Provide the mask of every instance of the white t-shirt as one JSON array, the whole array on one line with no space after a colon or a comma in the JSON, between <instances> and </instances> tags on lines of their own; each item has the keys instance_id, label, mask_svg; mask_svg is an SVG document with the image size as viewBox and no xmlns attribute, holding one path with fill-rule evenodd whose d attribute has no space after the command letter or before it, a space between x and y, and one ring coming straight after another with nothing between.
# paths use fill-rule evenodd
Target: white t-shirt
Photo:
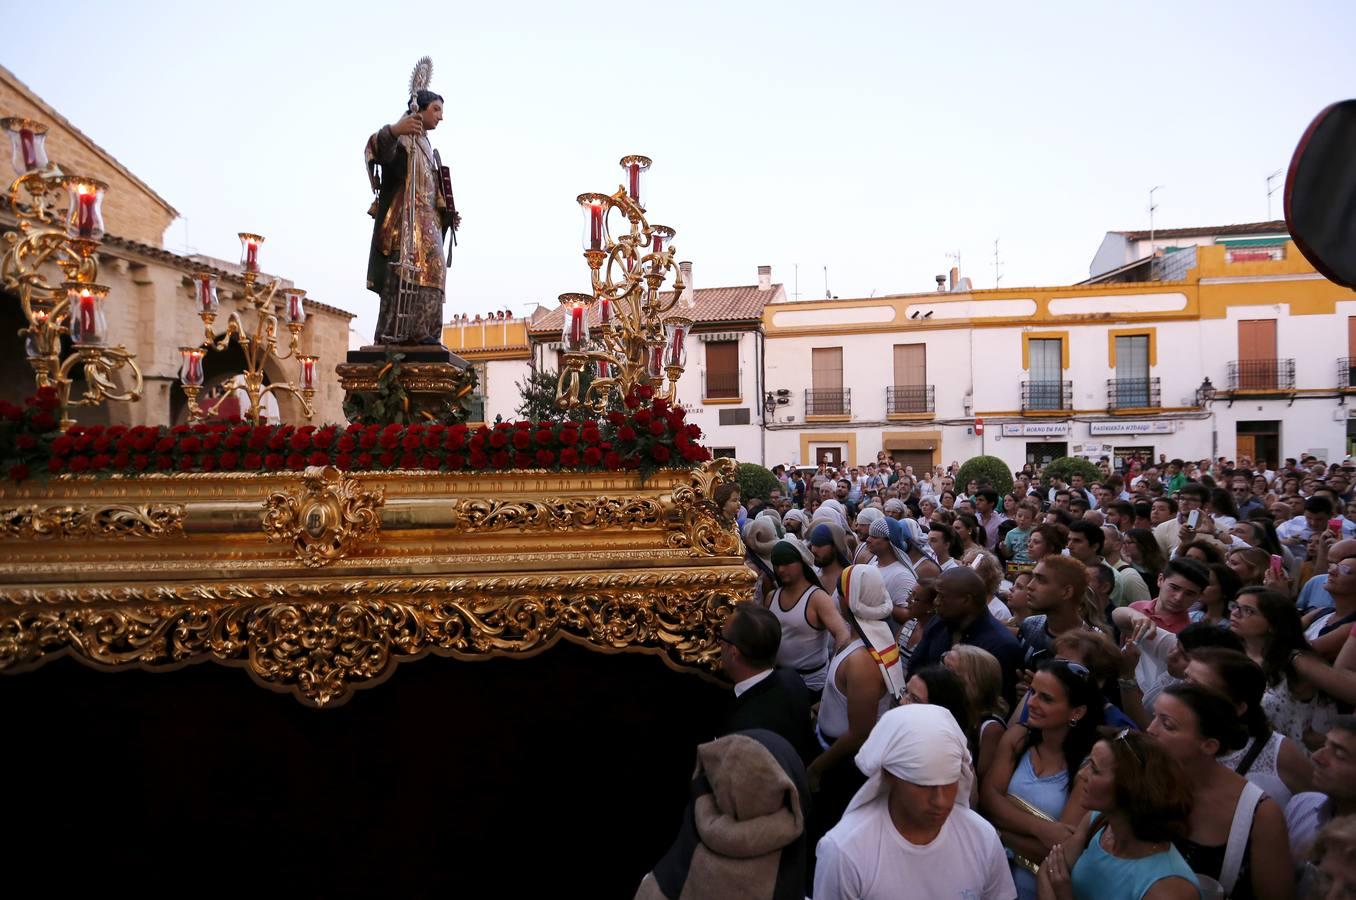
<instances>
[{"instance_id":1,"label":"white t-shirt","mask_svg":"<svg viewBox=\"0 0 1356 900\"><path fill-rule=\"evenodd\" d=\"M999 597L993 596L988 603L988 611L1001 623L1007 623L1012 617L1011 611Z\"/></svg>"},{"instance_id":2,"label":"white t-shirt","mask_svg":"<svg viewBox=\"0 0 1356 900\"><path fill-rule=\"evenodd\" d=\"M834 826L818 843L813 896L816 900L868 900L906 896L925 898L973 898L977 900L1015 900L1017 893L1003 847L993 826L976 813L957 804L935 839L927 845L914 845L903 838L892 823L883 800L879 802L879 814L859 818L855 824Z\"/></svg>"},{"instance_id":3,"label":"white t-shirt","mask_svg":"<svg viewBox=\"0 0 1356 900\"><path fill-rule=\"evenodd\" d=\"M907 606L909 597L918 580L909 567L897 561L882 566L878 557L871 564L877 567L885 586L894 606Z\"/></svg>"}]
</instances>

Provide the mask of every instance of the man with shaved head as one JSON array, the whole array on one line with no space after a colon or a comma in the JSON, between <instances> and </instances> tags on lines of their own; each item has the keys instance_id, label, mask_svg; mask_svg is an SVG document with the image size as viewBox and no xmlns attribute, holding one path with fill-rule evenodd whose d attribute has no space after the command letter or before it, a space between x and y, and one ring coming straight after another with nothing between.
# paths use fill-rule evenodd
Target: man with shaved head
<instances>
[{"instance_id":1,"label":"man with shaved head","mask_svg":"<svg viewBox=\"0 0 1356 900\"><path fill-rule=\"evenodd\" d=\"M910 675L927 665L940 662L946 651L959 644L968 644L984 649L997 658L1002 669L1004 696L1011 706L1014 700L1018 669L1022 660L1022 649L1013 634L988 611L988 597L983 580L974 570L962 567L944 571L936 580L935 616L910 658Z\"/></svg>"}]
</instances>

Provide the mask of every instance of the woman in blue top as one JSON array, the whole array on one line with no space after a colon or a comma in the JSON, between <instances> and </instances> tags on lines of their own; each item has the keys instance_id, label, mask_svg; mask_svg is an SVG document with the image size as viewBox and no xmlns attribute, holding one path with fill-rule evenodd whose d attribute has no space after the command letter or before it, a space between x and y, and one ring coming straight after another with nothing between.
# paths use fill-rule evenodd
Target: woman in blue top
<instances>
[{"instance_id":1,"label":"woman in blue top","mask_svg":"<svg viewBox=\"0 0 1356 900\"><path fill-rule=\"evenodd\" d=\"M1185 832L1191 804L1190 786L1182 766L1154 741L1135 731L1103 729L1103 739L1093 747L1084 775L1080 780L1083 805L1090 811L1069 841L1053 847L1038 875L1038 895L1041 900L1194 900L1199 897L1198 880L1171 840Z\"/></svg>"}]
</instances>

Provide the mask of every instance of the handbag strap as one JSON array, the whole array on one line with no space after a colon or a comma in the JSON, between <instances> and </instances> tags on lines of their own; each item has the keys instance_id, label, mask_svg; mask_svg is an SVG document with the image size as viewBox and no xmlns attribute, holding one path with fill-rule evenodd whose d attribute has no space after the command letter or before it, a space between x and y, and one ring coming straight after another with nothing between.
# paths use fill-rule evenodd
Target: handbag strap
<instances>
[{"instance_id":1,"label":"handbag strap","mask_svg":"<svg viewBox=\"0 0 1356 900\"><path fill-rule=\"evenodd\" d=\"M1256 808L1265 795L1261 789L1251 782L1245 782L1234 812L1219 880L1226 896L1232 894L1241 869Z\"/></svg>"},{"instance_id":2,"label":"handbag strap","mask_svg":"<svg viewBox=\"0 0 1356 900\"><path fill-rule=\"evenodd\" d=\"M1271 736L1268 734L1265 740L1260 738L1254 737L1248 751L1240 761L1234 772L1245 777L1268 743L1270 743Z\"/></svg>"}]
</instances>

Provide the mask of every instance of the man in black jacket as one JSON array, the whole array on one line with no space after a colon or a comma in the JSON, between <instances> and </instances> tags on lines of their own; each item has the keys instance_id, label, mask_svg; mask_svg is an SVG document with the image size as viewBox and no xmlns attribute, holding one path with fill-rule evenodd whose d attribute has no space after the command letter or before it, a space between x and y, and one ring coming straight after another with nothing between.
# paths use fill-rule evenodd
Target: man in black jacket
<instances>
[{"instance_id":1,"label":"man in black jacket","mask_svg":"<svg viewBox=\"0 0 1356 900\"><path fill-rule=\"evenodd\" d=\"M812 734L810 715L810 696L801 677L793 670L775 667L774 662L781 639L781 625L770 610L750 601L740 602L724 624L720 639L722 668L734 684L735 704L724 733L760 728L774 732L786 739L808 764L819 751Z\"/></svg>"}]
</instances>

